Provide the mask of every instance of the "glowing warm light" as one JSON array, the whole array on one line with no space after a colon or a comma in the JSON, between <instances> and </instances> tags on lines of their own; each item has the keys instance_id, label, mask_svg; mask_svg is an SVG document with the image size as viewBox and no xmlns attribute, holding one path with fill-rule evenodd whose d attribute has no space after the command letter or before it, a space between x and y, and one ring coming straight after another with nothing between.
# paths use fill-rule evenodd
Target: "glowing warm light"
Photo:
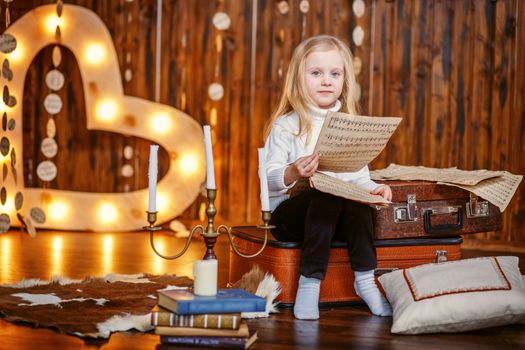
<instances>
[{"instance_id":1,"label":"glowing warm light","mask_svg":"<svg viewBox=\"0 0 525 350\"><path fill-rule=\"evenodd\" d=\"M58 26L63 26L63 19L53 14L48 16L45 22L45 26L47 31L52 34L55 34L57 25ZM63 29L62 27L61 30Z\"/></svg>"},{"instance_id":2,"label":"glowing warm light","mask_svg":"<svg viewBox=\"0 0 525 350\"><path fill-rule=\"evenodd\" d=\"M178 166L180 171L184 174L187 175L191 175L197 172L199 166L198 157L193 154L187 154L182 156L181 156L178 161L179 162Z\"/></svg>"},{"instance_id":3,"label":"glowing warm light","mask_svg":"<svg viewBox=\"0 0 525 350\"><path fill-rule=\"evenodd\" d=\"M103 239L103 259L102 263L103 267L103 275L105 275L112 272L113 252L113 237L110 235L105 235Z\"/></svg>"},{"instance_id":4,"label":"glowing warm light","mask_svg":"<svg viewBox=\"0 0 525 350\"><path fill-rule=\"evenodd\" d=\"M168 204L168 199L165 193L159 192L157 192L156 202L157 208L157 210L161 212L165 212L167 210Z\"/></svg>"},{"instance_id":5,"label":"glowing warm light","mask_svg":"<svg viewBox=\"0 0 525 350\"><path fill-rule=\"evenodd\" d=\"M99 207L98 212L98 216L99 220L103 223L110 223L116 221L118 214L116 209L114 205L108 203L104 203Z\"/></svg>"},{"instance_id":6,"label":"glowing warm light","mask_svg":"<svg viewBox=\"0 0 525 350\"><path fill-rule=\"evenodd\" d=\"M62 258L63 250L63 238L60 236L55 236L52 240L52 244L51 265L51 275L62 275L62 268L63 256Z\"/></svg>"},{"instance_id":7,"label":"glowing warm light","mask_svg":"<svg viewBox=\"0 0 525 350\"><path fill-rule=\"evenodd\" d=\"M2 113L2 115L5 111L6 112L9 107L3 102L3 99L0 99L0 113Z\"/></svg>"},{"instance_id":8,"label":"glowing warm light","mask_svg":"<svg viewBox=\"0 0 525 350\"><path fill-rule=\"evenodd\" d=\"M4 156L0 154L0 165L6 164L9 165L11 161L11 159L9 153L7 154L9 155Z\"/></svg>"},{"instance_id":9,"label":"glowing warm light","mask_svg":"<svg viewBox=\"0 0 525 350\"><path fill-rule=\"evenodd\" d=\"M98 43L92 43L88 45L85 47L84 57L87 63L92 64L98 64L104 61L106 57L107 51L106 53L106 49L102 44Z\"/></svg>"},{"instance_id":10,"label":"glowing warm light","mask_svg":"<svg viewBox=\"0 0 525 350\"><path fill-rule=\"evenodd\" d=\"M17 42L17 46L15 50L8 54L7 53L7 57L10 63L12 63L21 61L24 57L24 50L20 42Z\"/></svg>"},{"instance_id":11,"label":"glowing warm light","mask_svg":"<svg viewBox=\"0 0 525 350\"><path fill-rule=\"evenodd\" d=\"M10 216L14 215L15 214L15 210L14 201L13 197L8 195L6 199L6 203L4 205L0 205L1 211L6 213Z\"/></svg>"},{"instance_id":12,"label":"glowing warm light","mask_svg":"<svg viewBox=\"0 0 525 350\"><path fill-rule=\"evenodd\" d=\"M172 127L172 123L170 118L168 114L160 113L153 116L152 117L150 123L150 127L153 131L157 133L162 134L166 133L170 131Z\"/></svg>"},{"instance_id":13,"label":"glowing warm light","mask_svg":"<svg viewBox=\"0 0 525 350\"><path fill-rule=\"evenodd\" d=\"M55 200L50 203L49 208L49 216L51 220L57 221L61 221L65 218L69 211L69 205L66 203L62 201Z\"/></svg>"},{"instance_id":14,"label":"glowing warm light","mask_svg":"<svg viewBox=\"0 0 525 350\"><path fill-rule=\"evenodd\" d=\"M12 265L11 239L10 237L5 237L5 236L1 238L1 244L0 246L1 250L0 252L1 264L0 268L2 280L5 281L8 279L9 271L11 263Z\"/></svg>"},{"instance_id":15,"label":"glowing warm light","mask_svg":"<svg viewBox=\"0 0 525 350\"><path fill-rule=\"evenodd\" d=\"M96 117L101 121L109 122L113 121L116 117L117 113L117 105L115 101L111 100L107 99L109 100L104 100L100 102L97 106L96 111Z\"/></svg>"}]
</instances>

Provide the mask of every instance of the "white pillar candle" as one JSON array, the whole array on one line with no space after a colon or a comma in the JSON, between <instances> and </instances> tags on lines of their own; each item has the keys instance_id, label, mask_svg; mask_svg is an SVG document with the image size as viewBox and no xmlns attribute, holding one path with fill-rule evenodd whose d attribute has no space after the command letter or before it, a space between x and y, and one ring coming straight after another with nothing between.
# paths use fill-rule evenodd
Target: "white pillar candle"
<instances>
[{"instance_id":1,"label":"white pillar candle","mask_svg":"<svg viewBox=\"0 0 525 350\"><path fill-rule=\"evenodd\" d=\"M203 126L204 134L205 149L206 163L206 181L207 189L216 189L214 173L214 162L212 149L211 132L209 124Z\"/></svg>"},{"instance_id":2,"label":"white pillar candle","mask_svg":"<svg viewBox=\"0 0 525 350\"><path fill-rule=\"evenodd\" d=\"M201 296L213 296L217 294L217 279L218 265L216 259L211 259L207 260L197 260L194 264L193 268L194 284L194 294Z\"/></svg>"},{"instance_id":3,"label":"white pillar candle","mask_svg":"<svg viewBox=\"0 0 525 350\"><path fill-rule=\"evenodd\" d=\"M259 148L258 151L259 165L259 169L260 189L261 211L270 211L269 199L268 186L266 171L266 154L264 148Z\"/></svg>"},{"instance_id":4,"label":"white pillar candle","mask_svg":"<svg viewBox=\"0 0 525 350\"><path fill-rule=\"evenodd\" d=\"M148 212L156 212L156 191L157 181L158 163L157 158L158 160L158 151L159 145L150 145L149 167L148 178L149 185L148 190L149 188L149 193Z\"/></svg>"}]
</instances>

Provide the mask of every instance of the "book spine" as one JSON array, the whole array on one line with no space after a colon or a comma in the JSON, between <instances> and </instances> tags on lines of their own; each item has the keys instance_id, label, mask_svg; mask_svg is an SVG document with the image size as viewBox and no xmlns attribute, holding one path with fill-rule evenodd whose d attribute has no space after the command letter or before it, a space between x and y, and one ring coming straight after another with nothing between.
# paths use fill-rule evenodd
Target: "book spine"
<instances>
[{"instance_id":1,"label":"book spine","mask_svg":"<svg viewBox=\"0 0 525 350\"><path fill-rule=\"evenodd\" d=\"M191 303L179 303L177 311L178 315L185 314L183 315L194 314L208 314L231 313L254 312L261 312L265 311L266 303L264 299L254 301L250 300L233 302L223 301L218 301L202 303L197 302Z\"/></svg>"},{"instance_id":2,"label":"book spine","mask_svg":"<svg viewBox=\"0 0 525 350\"><path fill-rule=\"evenodd\" d=\"M240 314L214 314L182 315L169 312L152 312L151 317L151 325L156 326L179 327L207 328L226 329L238 329L240 325Z\"/></svg>"},{"instance_id":3,"label":"book spine","mask_svg":"<svg viewBox=\"0 0 525 350\"><path fill-rule=\"evenodd\" d=\"M238 348L243 349L245 346L246 338L240 337L199 337L183 336L179 337L173 336L161 336L161 344L185 345L204 346L220 348Z\"/></svg>"}]
</instances>

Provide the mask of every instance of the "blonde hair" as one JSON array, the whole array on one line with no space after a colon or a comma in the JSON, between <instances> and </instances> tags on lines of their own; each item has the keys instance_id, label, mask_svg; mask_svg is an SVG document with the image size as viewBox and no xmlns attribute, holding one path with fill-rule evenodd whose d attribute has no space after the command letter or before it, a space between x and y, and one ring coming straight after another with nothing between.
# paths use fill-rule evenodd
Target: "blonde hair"
<instances>
[{"instance_id":1,"label":"blonde hair","mask_svg":"<svg viewBox=\"0 0 525 350\"><path fill-rule=\"evenodd\" d=\"M267 138L275 121L281 116L294 110L299 116L299 128L297 136L306 134L308 144L311 134L311 120L308 114L308 105L316 105L309 95L306 89L305 76L305 64L306 58L311 52L318 51L326 51L337 49L342 57L344 65L344 82L342 92L340 97L341 105L340 111L351 114L357 114L358 108L358 102L356 99L356 80L354 72L352 54L348 46L339 39L333 36L327 35L318 35L305 40L298 45L294 51L288 69L282 94L276 110L268 121L265 129L264 138Z\"/></svg>"}]
</instances>

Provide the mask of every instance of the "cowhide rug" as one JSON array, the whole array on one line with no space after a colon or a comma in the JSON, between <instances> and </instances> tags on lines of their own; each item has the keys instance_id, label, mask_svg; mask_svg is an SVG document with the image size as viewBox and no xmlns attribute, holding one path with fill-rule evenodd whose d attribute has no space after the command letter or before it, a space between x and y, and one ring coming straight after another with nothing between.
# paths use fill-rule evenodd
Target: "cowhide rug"
<instances>
[{"instance_id":1,"label":"cowhide rug","mask_svg":"<svg viewBox=\"0 0 525 350\"><path fill-rule=\"evenodd\" d=\"M0 285L0 316L11 322L23 322L39 327L50 327L60 332L82 337L99 338L107 338L114 332L134 329L145 332L153 329L150 323L151 310L157 302L157 291L163 289L190 288L194 282L187 277L178 277L171 275L156 276L143 274L130 275L110 274L101 278L89 278L82 280L76 280L54 277L49 282L36 279L24 280L19 283L11 285ZM267 317L271 312L277 312L275 300L281 289L273 275L263 272L256 266L232 286L236 288L243 288L266 299L266 311L257 313L242 313L243 318Z\"/></svg>"},{"instance_id":2,"label":"cowhide rug","mask_svg":"<svg viewBox=\"0 0 525 350\"><path fill-rule=\"evenodd\" d=\"M193 285L193 281L186 277L178 277L170 275L156 276L140 274L134 275L123 275L111 274L101 278L89 278L82 280L73 280L55 277L51 281L31 280L25 280L17 284L0 286L0 315L9 321L30 323L30 325L54 328L60 332L84 337L103 338L108 338L112 332L134 329L141 331L147 331L153 328L150 324L150 312L157 301L157 290L164 289L187 288Z\"/></svg>"}]
</instances>

